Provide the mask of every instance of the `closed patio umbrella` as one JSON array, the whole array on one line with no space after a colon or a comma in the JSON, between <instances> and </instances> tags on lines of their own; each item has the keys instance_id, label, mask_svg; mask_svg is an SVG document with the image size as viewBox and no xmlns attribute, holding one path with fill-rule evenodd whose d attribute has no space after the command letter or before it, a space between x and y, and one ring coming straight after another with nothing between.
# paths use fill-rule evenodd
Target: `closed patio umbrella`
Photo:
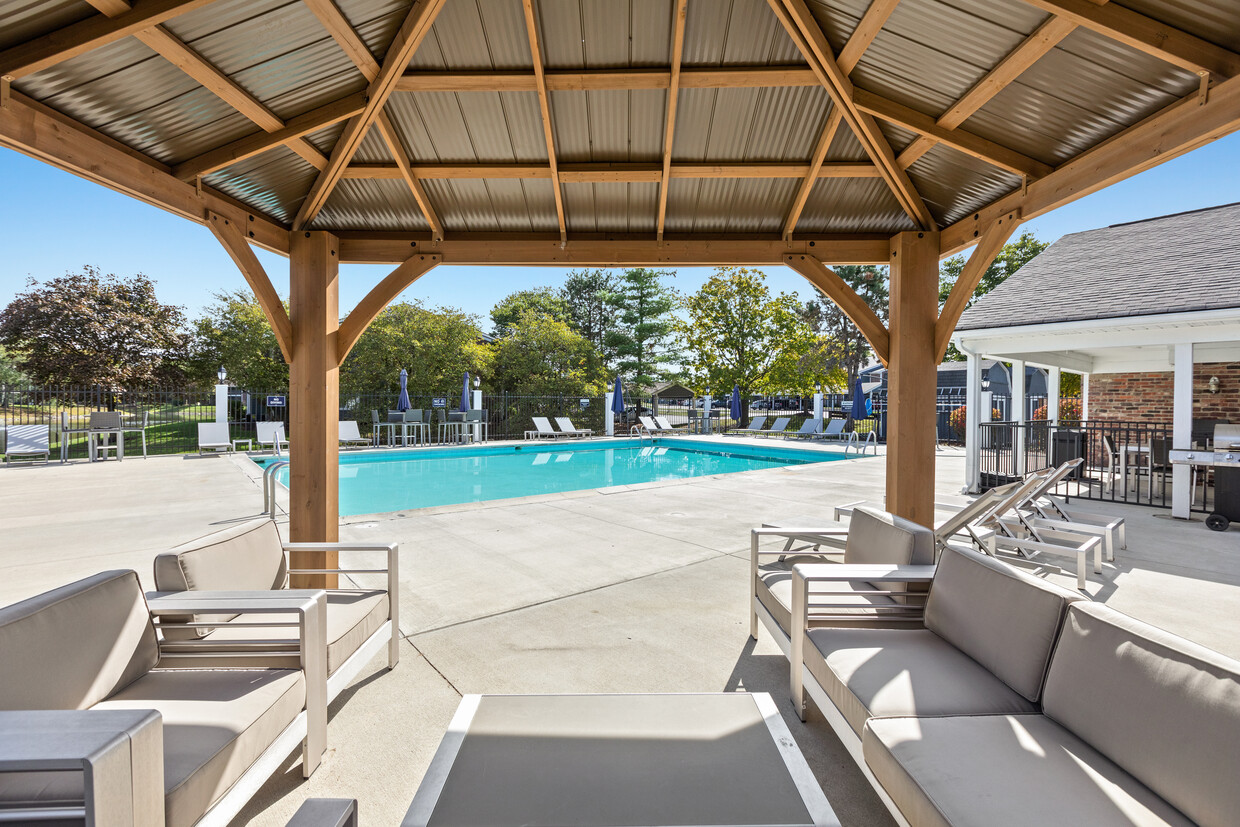
<instances>
[{"instance_id":1,"label":"closed patio umbrella","mask_svg":"<svg viewBox=\"0 0 1240 827\"><path fill-rule=\"evenodd\" d=\"M867 410L866 395L863 390L862 384L862 380L858 379L855 386L853 400L850 415L854 420L867 418L870 414Z\"/></svg>"},{"instance_id":2,"label":"closed patio umbrella","mask_svg":"<svg viewBox=\"0 0 1240 827\"><path fill-rule=\"evenodd\" d=\"M464 372L464 376L459 409L460 412L467 412L470 410L469 399L469 393L470 377L468 372Z\"/></svg>"},{"instance_id":3,"label":"closed patio umbrella","mask_svg":"<svg viewBox=\"0 0 1240 827\"><path fill-rule=\"evenodd\" d=\"M407 383L408 377L406 369L402 369L399 376L399 380L400 392L396 408L402 412L408 410L412 407L407 390Z\"/></svg>"},{"instance_id":4,"label":"closed patio umbrella","mask_svg":"<svg viewBox=\"0 0 1240 827\"><path fill-rule=\"evenodd\" d=\"M623 399L621 379L618 375L615 380L612 407L612 412L618 415L623 415L625 411L625 407Z\"/></svg>"},{"instance_id":5,"label":"closed patio umbrella","mask_svg":"<svg viewBox=\"0 0 1240 827\"><path fill-rule=\"evenodd\" d=\"M734 421L739 421L741 417L741 400L739 387L734 384L731 400L731 416Z\"/></svg>"}]
</instances>

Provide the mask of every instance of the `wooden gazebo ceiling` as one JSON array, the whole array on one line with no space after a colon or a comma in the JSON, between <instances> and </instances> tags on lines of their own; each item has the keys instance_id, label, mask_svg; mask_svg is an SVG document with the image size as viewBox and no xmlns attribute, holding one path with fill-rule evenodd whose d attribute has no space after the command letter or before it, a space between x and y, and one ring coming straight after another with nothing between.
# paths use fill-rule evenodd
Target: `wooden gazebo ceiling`
<instances>
[{"instance_id":1,"label":"wooden gazebo ceiling","mask_svg":"<svg viewBox=\"0 0 1240 827\"><path fill-rule=\"evenodd\" d=\"M212 210L251 224L250 239L280 249L283 229L327 229L356 240L437 242L632 239L794 242L885 237L908 229L942 230L944 254L969 245L989 220L1012 214L1025 219L1236 129L1240 117L1240 8L1234 0L469 0L0 0L0 142L197 218Z\"/></svg>"}]
</instances>

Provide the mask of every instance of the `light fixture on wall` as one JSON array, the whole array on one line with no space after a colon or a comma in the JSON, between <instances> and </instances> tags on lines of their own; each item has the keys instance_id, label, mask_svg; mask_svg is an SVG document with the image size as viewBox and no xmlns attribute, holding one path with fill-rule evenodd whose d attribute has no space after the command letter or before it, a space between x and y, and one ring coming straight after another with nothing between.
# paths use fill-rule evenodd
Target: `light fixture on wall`
<instances>
[{"instance_id":1,"label":"light fixture on wall","mask_svg":"<svg viewBox=\"0 0 1240 827\"><path fill-rule=\"evenodd\" d=\"M1207 388L1210 394L1219 394L1221 387L1221 382L1218 376L1211 376L1207 383Z\"/></svg>"}]
</instances>

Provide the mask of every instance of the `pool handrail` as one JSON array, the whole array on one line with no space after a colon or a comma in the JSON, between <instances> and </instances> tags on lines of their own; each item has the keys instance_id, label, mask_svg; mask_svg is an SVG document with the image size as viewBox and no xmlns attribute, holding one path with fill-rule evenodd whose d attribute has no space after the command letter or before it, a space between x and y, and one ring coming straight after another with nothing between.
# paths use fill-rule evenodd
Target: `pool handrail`
<instances>
[{"instance_id":1,"label":"pool handrail","mask_svg":"<svg viewBox=\"0 0 1240 827\"><path fill-rule=\"evenodd\" d=\"M262 477L263 483L263 514L271 514L274 519L276 509L276 488L274 480L274 474L279 468L290 465L287 460L281 460L271 463L264 468Z\"/></svg>"}]
</instances>

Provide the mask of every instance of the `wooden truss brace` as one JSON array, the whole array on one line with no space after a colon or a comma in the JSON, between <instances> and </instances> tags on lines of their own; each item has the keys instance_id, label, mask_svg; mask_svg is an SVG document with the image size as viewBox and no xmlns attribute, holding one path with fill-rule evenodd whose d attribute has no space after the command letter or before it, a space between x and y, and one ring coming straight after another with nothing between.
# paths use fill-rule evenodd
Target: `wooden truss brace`
<instances>
[{"instance_id":1,"label":"wooden truss brace","mask_svg":"<svg viewBox=\"0 0 1240 827\"><path fill-rule=\"evenodd\" d=\"M784 224L783 234L784 240L791 240L794 230L814 185L817 183L827 153L842 120L842 114L839 106L833 106L823 130L819 138L807 172L798 189Z\"/></svg>"},{"instance_id":2,"label":"wooden truss brace","mask_svg":"<svg viewBox=\"0 0 1240 827\"><path fill-rule=\"evenodd\" d=\"M672 163L669 176L673 179L707 179L730 178L768 179L802 179L811 174L811 165L806 163ZM411 165L414 176L423 179L551 179L550 168L545 164L415 164ZM662 165L651 163L586 163L582 164L556 164L560 183L659 183L662 179ZM870 162L827 162L818 167L817 178L879 178L878 169ZM342 177L360 179L372 178L396 180L404 177L395 163L351 164Z\"/></svg>"},{"instance_id":3,"label":"wooden truss brace","mask_svg":"<svg viewBox=\"0 0 1240 827\"><path fill-rule=\"evenodd\" d=\"M881 30L901 0L873 0L839 54L836 61L845 75L850 74L860 60L863 54Z\"/></svg>"},{"instance_id":4,"label":"wooden truss brace","mask_svg":"<svg viewBox=\"0 0 1240 827\"><path fill-rule=\"evenodd\" d=\"M338 361L341 365L362 334L380 312L413 283L442 262L442 254L415 254L402 263L371 289L340 324L337 336Z\"/></svg>"},{"instance_id":5,"label":"wooden truss brace","mask_svg":"<svg viewBox=\"0 0 1240 827\"><path fill-rule=\"evenodd\" d=\"M380 66L365 43L349 23L333 0L303 0L303 2L316 17L345 53L366 78L368 82L374 81L379 74Z\"/></svg>"},{"instance_id":6,"label":"wooden truss brace","mask_svg":"<svg viewBox=\"0 0 1240 827\"><path fill-rule=\"evenodd\" d=\"M303 230L318 215L371 126L379 116L385 103L394 90L397 82L443 6L446 0L415 0L385 56L378 73L370 83L365 93L367 99L363 110L349 120L331 153L327 167L321 171L305 199L293 223L293 230Z\"/></svg>"},{"instance_id":7,"label":"wooden truss brace","mask_svg":"<svg viewBox=\"0 0 1240 827\"><path fill-rule=\"evenodd\" d=\"M982 234L978 244L962 270L940 312L935 328L935 363L941 362L946 352L949 341L961 316L983 276L1021 222L1018 209L993 220Z\"/></svg>"},{"instance_id":8,"label":"wooden truss brace","mask_svg":"<svg viewBox=\"0 0 1240 827\"><path fill-rule=\"evenodd\" d=\"M750 88L819 86L819 81L810 68L797 66L735 66L714 68L682 68L679 77L679 88ZM418 70L408 72L398 81L397 91L422 92L503 92L537 92L536 78L528 72L481 72L477 71L435 72ZM635 90L670 89L671 75L670 69L652 68L635 69L559 70L543 72L548 91Z\"/></svg>"},{"instance_id":9,"label":"wooden truss brace","mask_svg":"<svg viewBox=\"0 0 1240 827\"><path fill-rule=\"evenodd\" d=\"M207 214L206 224L231 257L251 288L276 338L286 362L292 364L292 328L288 312L245 236L235 223L216 213L212 212Z\"/></svg>"},{"instance_id":10,"label":"wooden truss brace","mask_svg":"<svg viewBox=\"0 0 1240 827\"><path fill-rule=\"evenodd\" d=\"M545 79L543 62L538 33L537 23L532 0L523 0L523 8L530 50L532 59L535 84L539 102L541 117L560 234L562 243L567 241L567 228L561 183L559 178L548 92Z\"/></svg>"},{"instance_id":11,"label":"wooden truss brace","mask_svg":"<svg viewBox=\"0 0 1240 827\"><path fill-rule=\"evenodd\" d=\"M670 181L675 124L686 21L686 12L687 0L677 0L674 20L672 49L663 152L663 163L658 205L656 239L662 240L664 232L669 183Z\"/></svg>"},{"instance_id":12,"label":"wooden truss brace","mask_svg":"<svg viewBox=\"0 0 1240 827\"><path fill-rule=\"evenodd\" d=\"M402 143L398 132L386 113L381 113L375 124L396 162L397 169L411 191L418 206L431 229L433 241L442 241L444 237L444 228L426 192L414 171L409 157Z\"/></svg>"},{"instance_id":13,"label":"wooden truss brace","mask_svg":"<svg viewBox=\"0 0 1240 827\"><path fill-rule=\"evenodd\" d=\"M884 365L888 364L890 351L890 337L888 329L870 306L839 276L815 256L804 254L789 254L784 257L784 263L804 277L825 296L835 303L862 333L874 351L876 356Z\"/></svg>"}]
</instances>

